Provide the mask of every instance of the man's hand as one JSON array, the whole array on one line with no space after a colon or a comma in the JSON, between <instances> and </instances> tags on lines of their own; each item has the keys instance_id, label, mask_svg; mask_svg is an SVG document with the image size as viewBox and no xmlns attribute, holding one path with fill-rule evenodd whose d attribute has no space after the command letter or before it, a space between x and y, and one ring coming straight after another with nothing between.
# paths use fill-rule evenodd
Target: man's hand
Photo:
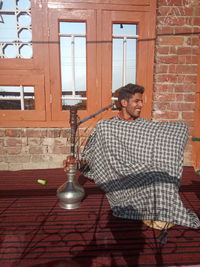
<instances>
[{"instance_id":1,"label":"man's hand","mask_svg":"<svg viewBox=\"0 0 200 267\"><path fill-rule=\"evenodd\" d=\"M73 164L73 165L77 164L77 159L71 156L67 156L66 160L63 161L63 165L64 169L65 172L69 171L69 166L68 168L69 164Z\"/></svg>"}]
</instances>

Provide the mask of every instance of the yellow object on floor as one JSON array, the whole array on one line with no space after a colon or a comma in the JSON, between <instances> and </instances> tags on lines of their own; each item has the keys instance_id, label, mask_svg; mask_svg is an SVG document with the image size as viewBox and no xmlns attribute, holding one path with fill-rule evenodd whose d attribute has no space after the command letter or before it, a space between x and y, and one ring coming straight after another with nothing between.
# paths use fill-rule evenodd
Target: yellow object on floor
<instances>
[{"instance_id":1,"label":"yellow object on floor","mask_svg":"<svg viewBox=\"0 0 200 267\"><path fill-rule=\"evenodd\" d=\"M160 230L167 229L168 229L174 226L174 224L162 221L157 221L147 220L143 220L143 223L152 228Z\"/></svg>"}]
</instances>

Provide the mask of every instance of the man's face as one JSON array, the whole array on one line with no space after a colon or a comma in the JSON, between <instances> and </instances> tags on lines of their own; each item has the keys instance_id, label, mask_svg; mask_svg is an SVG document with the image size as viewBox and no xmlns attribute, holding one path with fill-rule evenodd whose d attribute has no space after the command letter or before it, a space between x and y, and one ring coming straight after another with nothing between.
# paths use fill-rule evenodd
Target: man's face
<instances>
[{"instance_id":1,"label":"man's face","mask_svg":"<svg viewBox=\"0 0 200 267\"><path fill-rule=\"evenodd\" d=\"M141 110L143 106L143 95L141 93L137 93L133 95L132 96L129 100L125 100L125 99L121 101L122 106L126 115L134 118L138 118L140 116Z\"/></svg>"}]
</instances>

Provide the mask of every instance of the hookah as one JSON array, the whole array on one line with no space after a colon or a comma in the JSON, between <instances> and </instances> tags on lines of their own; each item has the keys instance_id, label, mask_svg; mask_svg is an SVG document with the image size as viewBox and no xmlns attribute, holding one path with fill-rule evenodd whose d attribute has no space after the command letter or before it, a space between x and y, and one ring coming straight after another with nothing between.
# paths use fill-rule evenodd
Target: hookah
<instances>
[{"instance_id":1,"label":"hookah","mask_svg":"<svg viewBox=\"0 0 200 267\"><path fill-rule=\"evenodd\" d=\"M83 199L85 195L85 191L83 186L78 183L77 178L77 161L75 152L76 142L75 143L76 137L76 133L79 125L84 122L94 117L100 113L114 106L112 105L114 104L110 104L91 115L83 119L78 122L77 117L77 109L79 109L75 106L70 106L70 121L69 121L71 129L70 136L70 157L68 157L68 169L66 173L67 179L67 181L57 189L57 196L60 201L59 202L59 206L64 209L75 209L80 207L82 199Z\"/></svg>"}]
</instances>

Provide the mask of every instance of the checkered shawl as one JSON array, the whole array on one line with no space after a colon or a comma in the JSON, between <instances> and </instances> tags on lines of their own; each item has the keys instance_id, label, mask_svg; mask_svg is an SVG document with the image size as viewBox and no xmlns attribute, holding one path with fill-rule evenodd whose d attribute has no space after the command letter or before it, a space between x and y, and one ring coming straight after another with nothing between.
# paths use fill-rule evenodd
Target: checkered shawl
<instances>
[{"instance_id":1,"label":"checkered shawl","mask_svg":"<svg viewBox=\"0 0 200 267\"><path fill-rule=\"evenodd\" d=\"M185 145L187 141L187 128L185 124L176 122L153 122L149 120L139 118L133 121L126 121L116 117L108 120L100 121L97 125L95 130L88 140L83 153L82 157L89 165L89 172L85 175L94 180L105 192L114 216L130 219L141 220L158 220L194 228L200 227L200 222L195 213L185 208L179 196L179 187L182 174L183 164L183 153Z\"/></svg>"}]
</instances>

